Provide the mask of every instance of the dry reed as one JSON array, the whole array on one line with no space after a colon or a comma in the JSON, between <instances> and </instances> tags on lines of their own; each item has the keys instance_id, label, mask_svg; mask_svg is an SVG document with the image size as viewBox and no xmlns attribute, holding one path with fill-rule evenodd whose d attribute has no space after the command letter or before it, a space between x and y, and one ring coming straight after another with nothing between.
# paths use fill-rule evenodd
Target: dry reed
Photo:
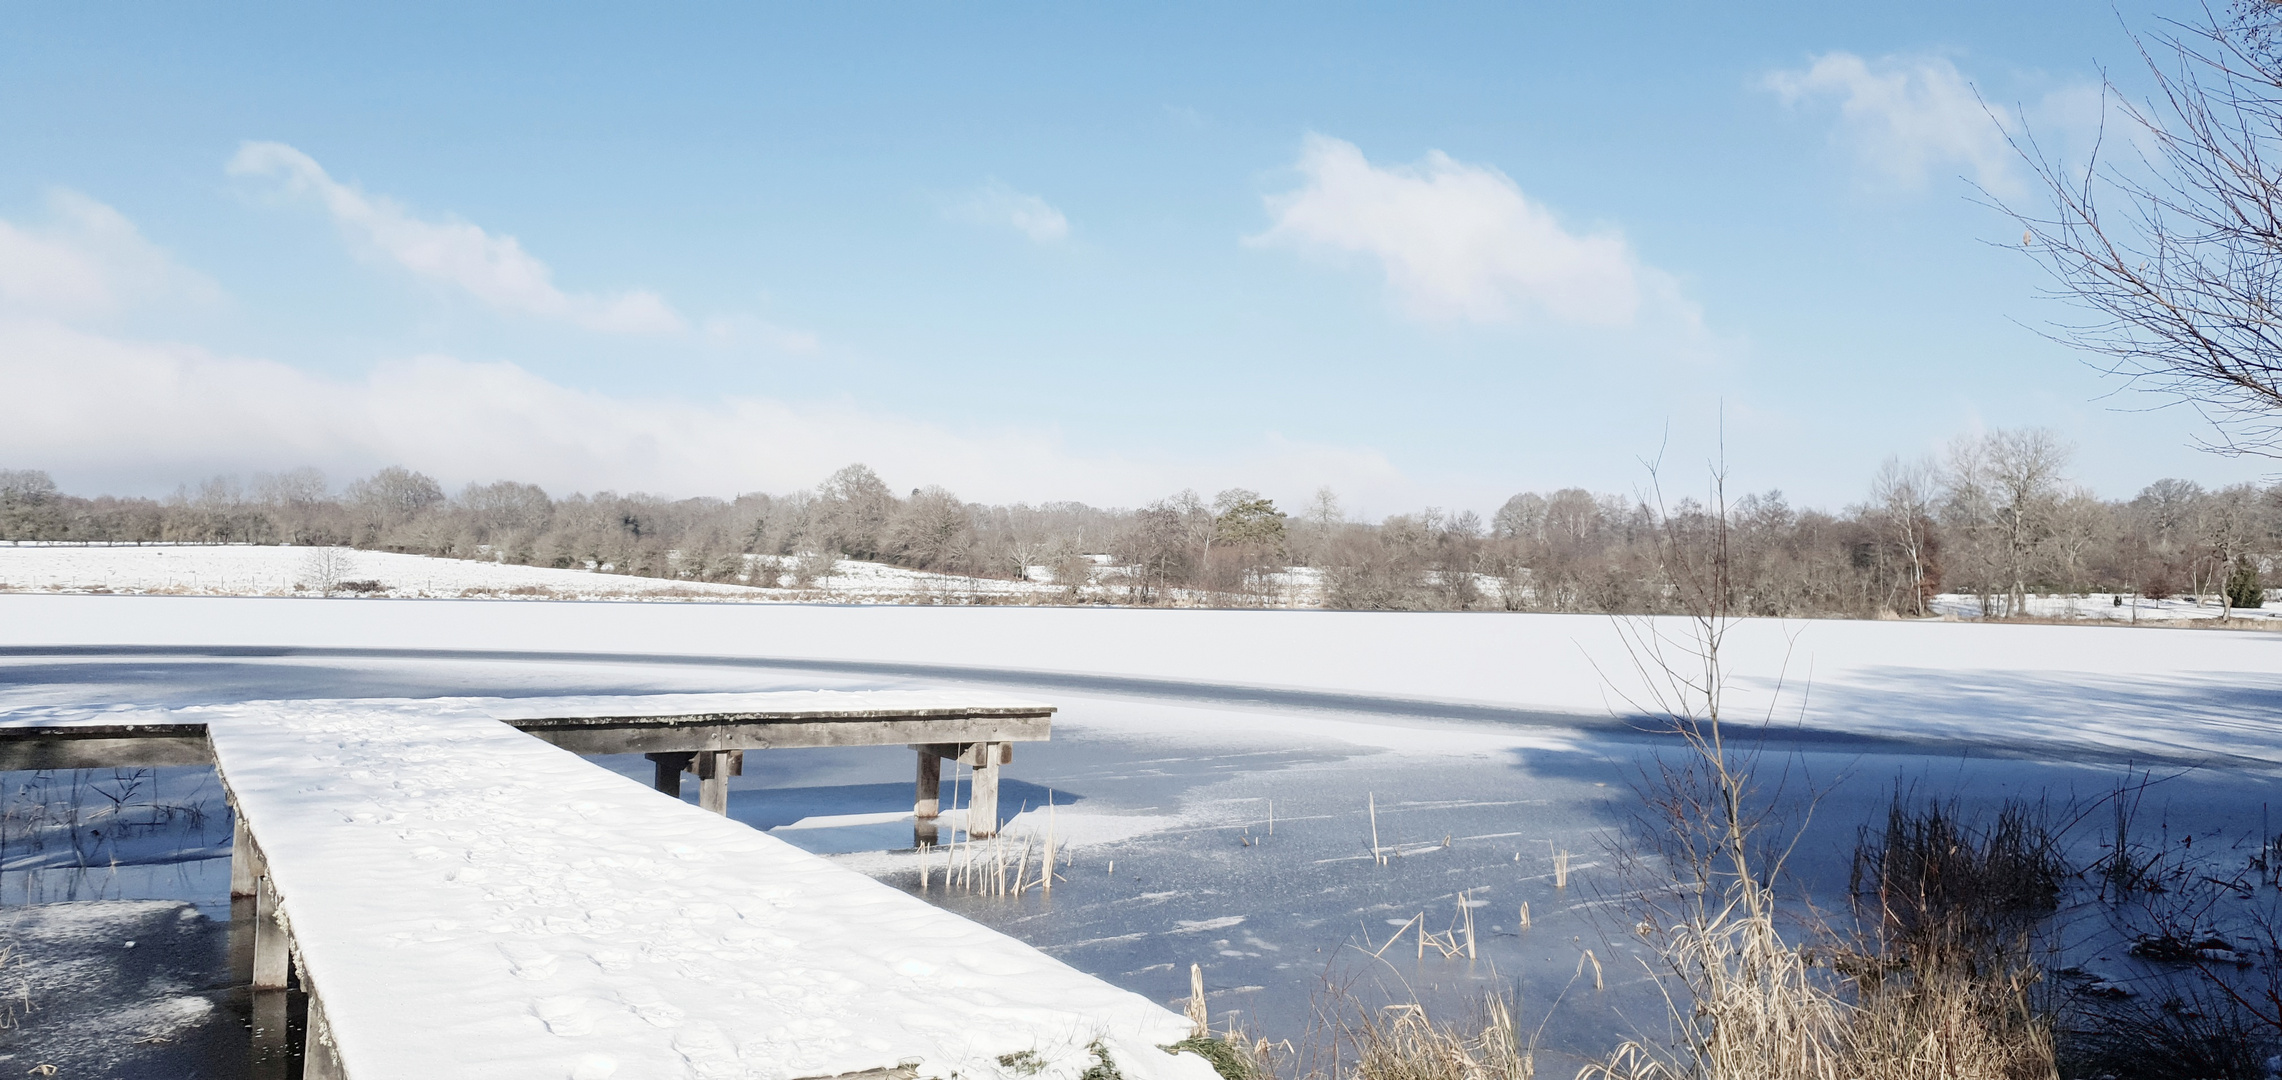
<instances>
[{"instance_id":1,"label":"dry reed","mask_svg":"<svg viewBox=\"0 0 2282 1080\"><path fill-rule=\"evenodd\" d=\"M1480 1029L1475 1031L1433 1021L1422 1006L1411 1002L1373 1010L1351 1001L1333 1014L1334 1074L1342 1073L1354 1080L1532 1080L1534 1073L1534 1047L1520 1038L1507 1002L1498 996L1487 999Z\"/></svg>"}]
</instances>

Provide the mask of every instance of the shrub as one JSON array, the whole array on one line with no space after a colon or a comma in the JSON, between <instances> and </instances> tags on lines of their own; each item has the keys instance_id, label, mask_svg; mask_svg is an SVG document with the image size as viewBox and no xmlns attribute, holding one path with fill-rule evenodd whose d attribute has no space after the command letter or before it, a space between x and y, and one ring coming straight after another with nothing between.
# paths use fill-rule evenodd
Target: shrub
<instances>
[{"instance_id":1,"label":"shrub","mask_svg":"<svg viewBox=\"0 0 2282 1080\"><path fill-rule=\"evenodd\" d=\"M2226 582L2225 590L2230 607L2254 609L2262 607L2264 599L2264 588L2258 568L2250 559L2239 559L2232 574Z\"/></svg>"}]
</instances>

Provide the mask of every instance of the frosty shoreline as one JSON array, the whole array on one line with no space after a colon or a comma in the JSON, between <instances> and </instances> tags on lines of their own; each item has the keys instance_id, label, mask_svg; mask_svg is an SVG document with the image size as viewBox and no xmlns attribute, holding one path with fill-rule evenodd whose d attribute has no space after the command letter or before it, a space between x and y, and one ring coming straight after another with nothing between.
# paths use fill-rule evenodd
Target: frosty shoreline
<instances>
[{"instance_id":1,"label":"frosty shoreline","mask_svg":"<svg viewBox=\"0 0 2282 1080\"><path fill-rule=\"evenodd\" d=\"M333 594L396 598L451 598L793 602L829 599L897 602L920 598L974 600L1052 595L1056 589L1039 583L944 575L842 559L838 571L812 588L762 588L739 584L640 577L621 574L352 549L256 545L89 545L0 543L0 590L29 592L291 597L320 595L327 590L313 584L308 561L318 552L333 552L341 561L331 572Z\"/></svg>"},{"instance_id":2,"label":"frosty shoreline","mask_svg":"<svg viewBox=\"0 0 2282 1080\"><path fill-rule=\"evenodd\" d=\"M841 558L832 574L805 587L779 587L634 576L596 570L556 568L354 549L235 544L125 544L0 541L0 592L86 594L318 597L307 563L316 551L339 552L338 582L353 586L336 594L401 599L596 600L762 603L836 603L1010 605L1114 604L1114 589L1097 583L1077 598L1038 567L1026 581L946 574ZM2227 616L2229 625L2282 628L2282 607L2223 610L2213 597L2154 600L2094 592L2078 596L2032 594L2023 614L2030 618L2117 624L2211 623ZM1269 607L1306 610L1320 607L1323 585L1318 571L1296 566L1280 576L1282 601ZM1979 619L1978 597L1943 593L1931 607L1946 619Z\"/></svg>"}]
</instances>

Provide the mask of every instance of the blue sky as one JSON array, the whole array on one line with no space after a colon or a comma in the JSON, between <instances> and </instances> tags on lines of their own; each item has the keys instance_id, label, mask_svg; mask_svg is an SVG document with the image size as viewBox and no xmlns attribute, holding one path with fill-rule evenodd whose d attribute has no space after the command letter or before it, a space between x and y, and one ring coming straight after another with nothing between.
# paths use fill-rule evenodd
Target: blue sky
<instances>
[{"instance_id":1,"label":"blue sky","mask_svg":"<svg viewBox=\"0 0 2282 1080\"><path fill-rule=\"evenodd\" d=\"M1657 451L1689 482L1723 441L1736 485L1832 507L1859 497L1877 463L1990 426L2050 425L2078 448L2074 479L2113 497L2167 474L2216 483L2260 477L2262 465L2194 451L2195 418L2128 394L2032 329L2065 314L1971 185L2034 200L1976 94L2068 154L2089 145L2103 64L2129 89L2139 82L2123 27L2182 10L2074 4L1520 7L1459 5L400 7L381 12L156 5L14 5L0 15L0 379L0 466L46 468L70 489L162 492L205 474L317 465L338 481L398 461L456 483L512 477L568 489L714 494L803 487L858 459L901 488L939 483L972 499L1134 504L1184 488L1254 487L1292 504L1326 484L1368 515L1434 505L1488 510L1519 489L1636 489Z\"/></svg>"}]
</instances>

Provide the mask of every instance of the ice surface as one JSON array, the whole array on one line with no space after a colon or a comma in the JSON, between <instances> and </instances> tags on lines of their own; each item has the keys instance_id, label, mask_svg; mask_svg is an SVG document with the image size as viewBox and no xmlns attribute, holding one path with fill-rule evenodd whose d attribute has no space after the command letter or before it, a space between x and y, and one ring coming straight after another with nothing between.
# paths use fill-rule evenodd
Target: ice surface
<instances>
[{"instance_id":1,"label":"ice surface","mask_svg":"<svg viewBox=\"0 0 2282 1080\"><path fill-rule=\"evenodd\" d=\"M113 1080L242 1074L246 1041L243 1027L230 1018L223 979L226 927L203 917L188 904L159 901L100 901L10 907L0 919L0 982L6 989L0 1004L0 1070L11 1076L38 1076L40 1065L54 1066L56 1076Z\"/></svg>"},{"instance_id":2,"label":"ice surface","mask_svg":"<svg viewBox=\"0 0 2282 1080\"><path fill-rule=\"evenodd\" d=\"M1685 620L1553 615L787 605L529 605L468 602L302 602L268 599L17 595L0 595L0 648L146 646L510 652L526 660L597 661L613 656L699 658L876 674L982 678L1044 690L1081 689L1528 724L1547 729L1617 726L1656 710L1667 684L1655 674L1654 652L1685 670L1690 632ZM1730 629L1723 662L1730 679L1728 718L1792 731L2051 755L2085 751L2168 760L2282 764L2282 727L2265 719L2282 701L2282 635L2174 629L1841 621L1743 620ZM1420 748L1446 737L1421 730Z\"/></svg>"}]
</instances>

